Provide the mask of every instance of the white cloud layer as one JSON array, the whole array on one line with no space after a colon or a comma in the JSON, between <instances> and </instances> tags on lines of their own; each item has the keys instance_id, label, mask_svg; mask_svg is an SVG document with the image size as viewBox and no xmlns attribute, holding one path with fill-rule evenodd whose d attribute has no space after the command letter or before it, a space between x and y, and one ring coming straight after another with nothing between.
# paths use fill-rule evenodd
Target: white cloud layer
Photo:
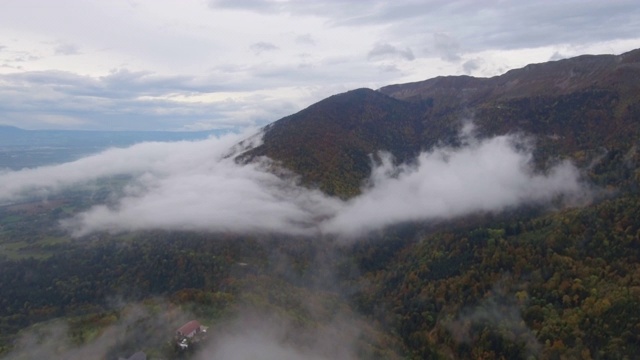
<instances>
[{"instance_id":1,"label":"white cloud layer","mask_svg":"<svg viewBox=\"0 0 640 360\"><path fill-rule=\"evenodd\" d=\"M545 175L532 173L530 165L531 153L516 150L514 146L518 139L511 136L500 136L479 142L474 141L461 149L440 149L419 155L416 165L393 166L390 157L383 157L383 164L373 170L369 186L362 195L350 201L330 220L324 226L325 231L354 235L366 230L375 229L403 222L451 218L479 211L498 211L514 206L530 203L545 203L562 194L581 197L586 196L586 190L580 182L578 170L567 161L555 166Z\"/></svg>"},{"instance_id":2,"label":"white cloud layer","mask_svg":"<svg viewBox=\"0 0 640 360\"><path fill-rule=\"evenodd\" d=\"M97 231L123 231L153 229L248 232L268 231L304 235L334 234L351 237L398 223L450 218L478 211L500 211L509 207L533 202L546 203L558 196L575 197L587 196L577 168L566 162L559 164L544 174L532 173L529 163L531 159L530 151L516 150L515 144L524 145L515 136L502 136L481 141L471 140L460 149L442 148L420 155L416 165L393 166L387 155L382 164L375 168L368 185L360 196L346 202L296 185L294 177L279 177L267 171L268 161L243 166L226 157L229 148L247 134L193 142L159 143L143 143L124 149L115 149L65 164L4 173L0 175L0 202L16 201L27 196L46 196L105 177L125 174L132 176L123 193L113 194L114 203L100 204L63 222L64 226L78 236Z\"/></svg>"}]
</instances>

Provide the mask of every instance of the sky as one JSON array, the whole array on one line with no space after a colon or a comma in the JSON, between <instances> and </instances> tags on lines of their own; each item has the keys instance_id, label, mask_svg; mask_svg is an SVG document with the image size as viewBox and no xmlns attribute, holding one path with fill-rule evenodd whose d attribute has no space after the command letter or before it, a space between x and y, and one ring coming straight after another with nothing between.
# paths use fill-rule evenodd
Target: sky
<instances>
[{"instance_id":1,"label":"sky","mask_svg":"<svg viewBox=\"0 0 640 360\"><path fill-rule=\"evenodd\" d=\"M448 75L494 76L524 65L586 54L618 54L640 47L640 8L635 0L588 1L428 0L313 1L291 0L3 0L0 13L0 124L31 129L118 130L170 130L183 131L258 127L300 110L328 96L360 87L372 88Z\"/></svg>"}]
</instances>

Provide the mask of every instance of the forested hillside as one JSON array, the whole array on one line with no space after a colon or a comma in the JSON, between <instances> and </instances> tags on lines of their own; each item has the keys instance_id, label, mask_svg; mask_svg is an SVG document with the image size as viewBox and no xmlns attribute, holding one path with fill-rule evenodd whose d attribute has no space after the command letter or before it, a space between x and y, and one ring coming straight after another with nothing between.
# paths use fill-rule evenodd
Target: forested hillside
<instances>
[{"instance_id":1,"label":"forested hillside","mask_svg":"<svg viewBox=\"0 0 640 360\"><path fill-rule=\"evenodd\" d=\"M567 210L528 219L500 220L489 221L481 226L464 224L421 236L418 243L407 245L382 268L369 272L366 277L370 284L357 298L358 303L373 316L380 316L395 329L416 358L431 357L435 354L456 358L586 358L609 359L629 358L638 352L640 320L640 270L638 266L640 243L640 229L637 219L640 214L640 200L635 196L624 196L586 208ZM367 260L376 263L375 257Z\"/></svg>"}]
</instances>

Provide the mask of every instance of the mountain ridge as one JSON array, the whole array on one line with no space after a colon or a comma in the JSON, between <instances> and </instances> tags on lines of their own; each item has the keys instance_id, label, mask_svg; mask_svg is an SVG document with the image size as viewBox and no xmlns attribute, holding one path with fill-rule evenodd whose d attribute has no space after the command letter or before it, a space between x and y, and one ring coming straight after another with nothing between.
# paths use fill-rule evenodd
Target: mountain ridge
<instances>
[{"instance_id":1,"label":"mountain ridge","mask_svg":"<svg viewBox=\"0 0 640 360\"><path fill-rule=\"evenodd\" d=\"M487 78L478 78L466 75L458 76L441 76L426 80L402 84L395 84L382 87L378 91L401 100L412 100L418 94L423 97L430 95L429 90L441 90L451 86L448 82L453 82L453 86L457 90L463 85L468 85L472 83L476 86L496 87L492 95L496 95L495 90L501 95L507 94L511 97L516 97L526 84L532 82L542 82L546 84L555 80L555 86L544 89L546 95L549 90L556 90L554 94L570 92L580 88L597 85L599 78L609 72L609 68L614 66L619 69L623 69L630 64L637 69L640 61L640 48L618 55L585 55L542 63L530 64L520 68L510 70L503 74ZM569 78L583 77L580 82L565 78L568 74ZM528 95L531 95L531 87L527 87ZM539 91L543 89L535 89Z\"/></svg>"},{"instance_id":2,"label":"mountain ridge","mask_svg":"<svg viewBox=\"0 0 640 360\"><path fill-rule=\"evenodd\" d=\"M413 83L389 85L376 90L358 89L332 96L266 126L262 144L239 155L237 161L250 161L257 157L266 156L299 175L303 184L343 198L349 198L359 194L361 186L368 176L379 152L389 152L395 157L396 163L411 162L419 152L429 151L439 144L455 146L459 143L458 133L466 121L473 120L480 138L516 133L523 133L536 139L535 162L541 170L558 159L569 158L584 166L602 154L602 149L627 152L640 134L640 84L634 80L640 78L640 48L620 55L584 55L572 58L525 66L491 78L476 78L469 76L444 76Z\"/></svg>"}]
</instances>

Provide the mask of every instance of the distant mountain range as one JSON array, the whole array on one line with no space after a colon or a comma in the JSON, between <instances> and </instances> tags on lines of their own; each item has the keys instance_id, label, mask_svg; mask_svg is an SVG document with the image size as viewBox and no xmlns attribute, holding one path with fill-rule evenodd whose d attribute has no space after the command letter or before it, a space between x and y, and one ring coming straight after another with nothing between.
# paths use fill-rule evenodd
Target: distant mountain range
<instances>
[{"instance_id":1,"label":"distant mountain range","mask_svg":"<svg viewBox=\"0 0 640 360\"><path fill-rule=\"evenodd\" d=\"M580 166L586 166L606 153L614 160L635 151L640 132L640 49L620 55L590 55L526 66L492 78L478 78L467 76L453 76L439 77L419 82L386 86L378 90L359 89L329 97L297 113L281 119L265 127L264 143L237 156L238 161L250 161L259 156L267 156L301 176L304 184L319 188L328 194L348 198L358 194L363 180L369 176L373 157L380 151L392 152L398 162L408 162L422 151L428 151L438 144L457 145L459 131L464 123L474 121L479 138L512 133L520 133L536 138L535 162L542 169L551 162L564 158L571 158ZM618 183L625 179L611 179Z\"/></svg>"},{"instance_id":2,"label":"distant mountain range","mask_svg":"<svg viewBox=\"0 0 640 360\"><path fill-rule=\"evenodd\" d=\"M23 132L27 130L25 130L17 127L6 125L1 125L0 123L0 133L10 133Z\"/></svg>"}]
</instances>

